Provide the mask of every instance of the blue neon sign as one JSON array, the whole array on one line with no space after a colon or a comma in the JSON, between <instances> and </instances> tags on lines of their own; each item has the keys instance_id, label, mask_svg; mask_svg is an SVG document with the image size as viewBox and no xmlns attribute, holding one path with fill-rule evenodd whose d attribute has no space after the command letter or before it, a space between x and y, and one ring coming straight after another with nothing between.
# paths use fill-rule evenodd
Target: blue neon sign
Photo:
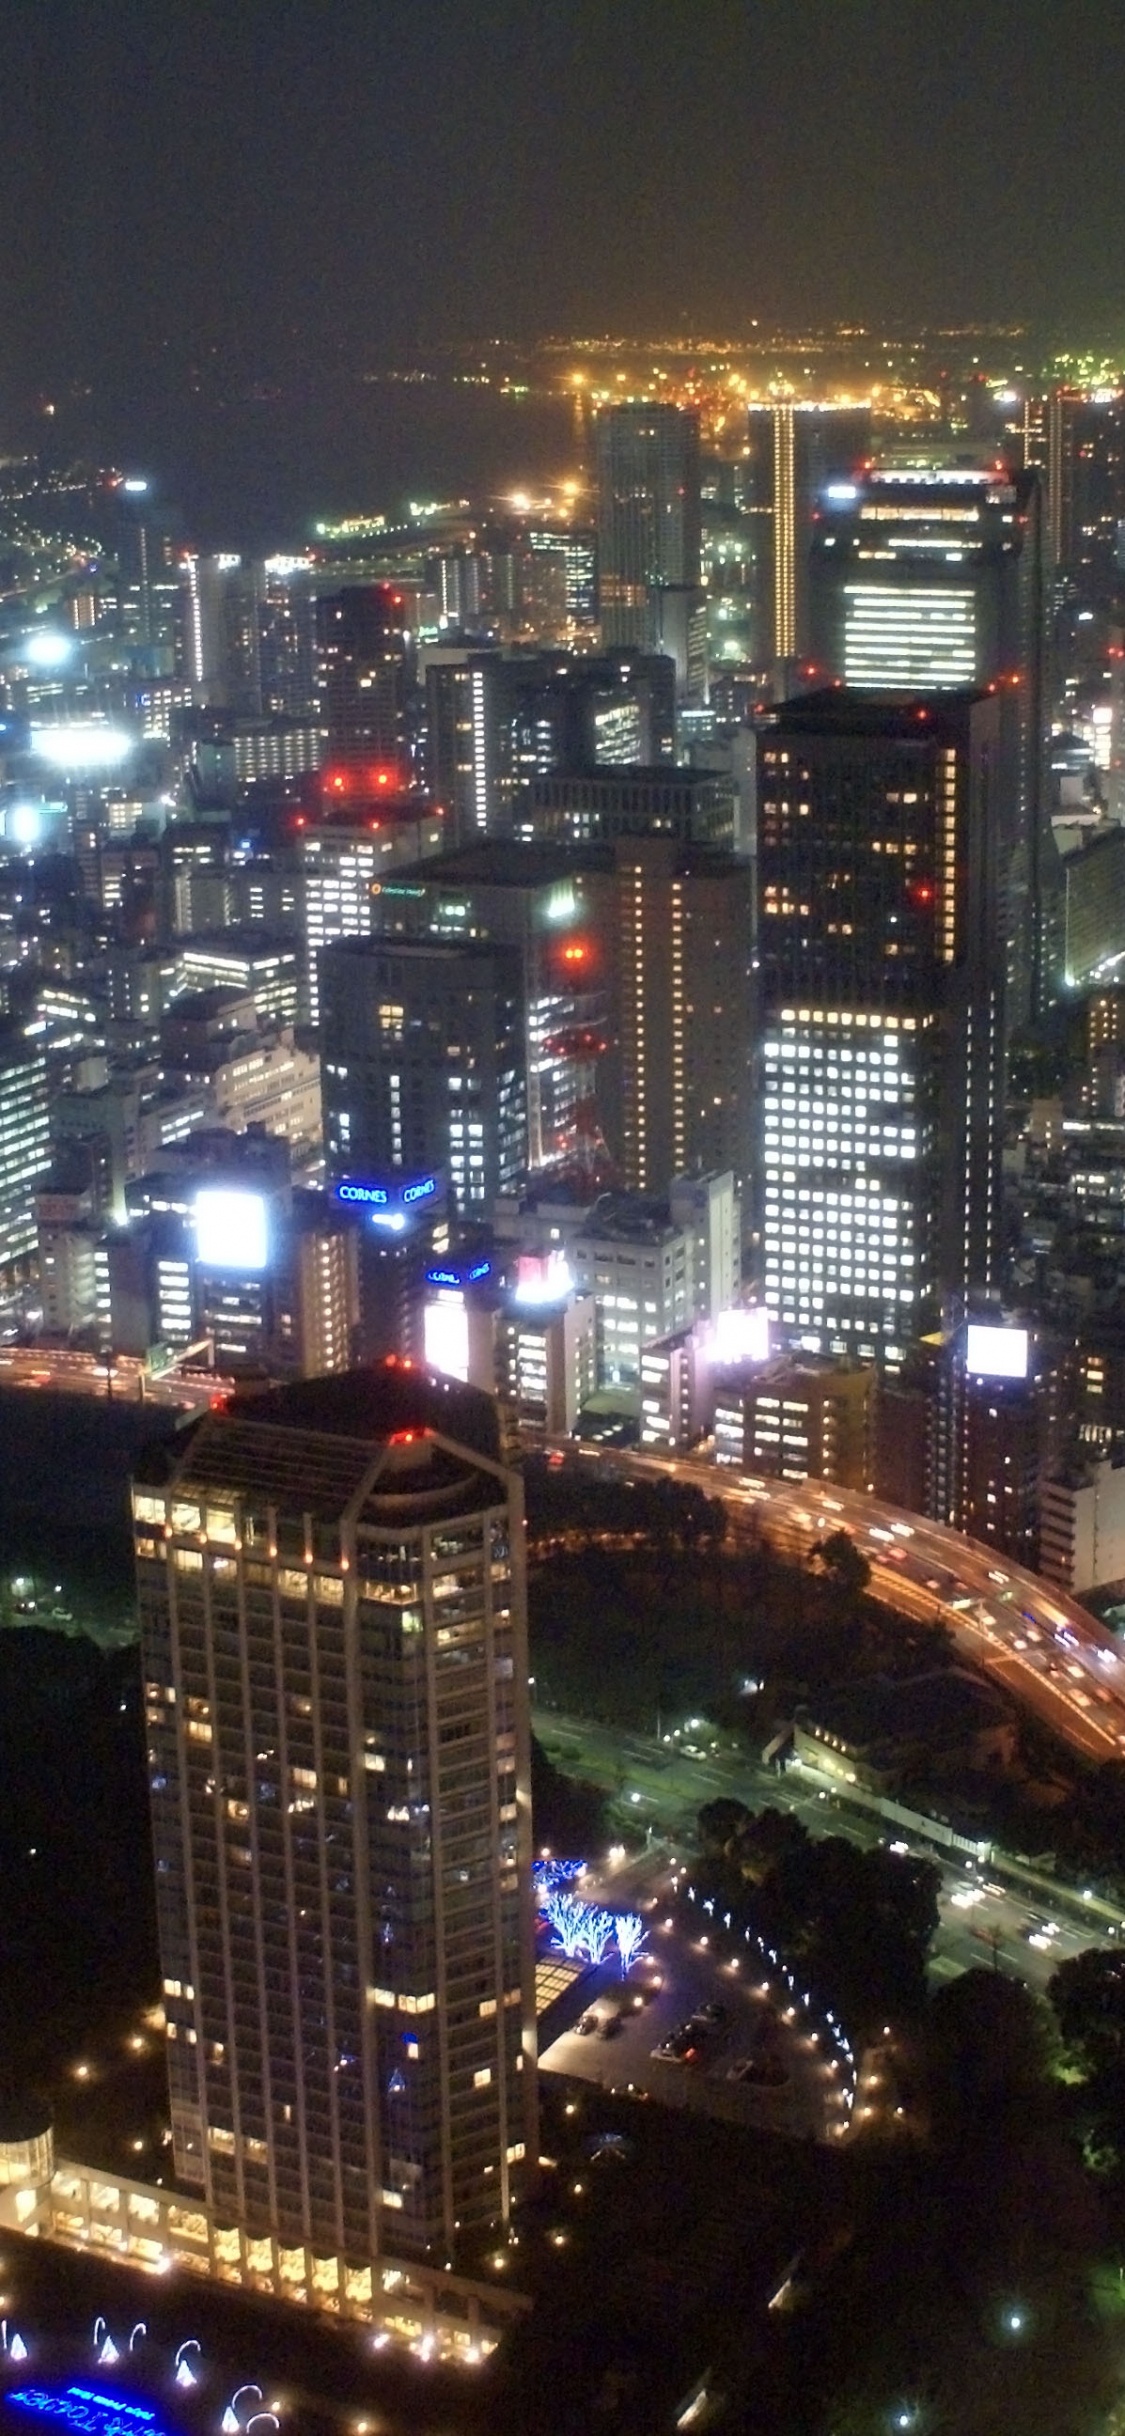
<instances>
[{"instance_id":1,"label":"blue neon sign","mask_svg":"<svg viewBox=\"0 0 1125 2436\"><path fill-rule=\"evenodd\" d=\"M426 1283L438 1286L460 1287L491 1275L492 1265L489 1260L482 1260L470 1266L434 1268L426 1272Z\"/></svg>"},{"instance_id":2,"label":"blue neon sign","mask_svg":"<svg viewBox=\"0 0 1125 2436\"><path fill-rule=\"evenodd\" d=\"M122 2401L119 2397L72 2384L64 2389L51 2390L33 2385L10 2392L2 2398L8 2405L39 2416L62 2427L83 2432L81 2436L167 2436L153 2410Z\"/></svg>"},{"instance_id":3,"label":"blue neon sign","mask_svg":"<svg viewBox=\"0 0 1125 2436\"><path fill-rule=\"evenodd\" d=\"M335 1198L346 1205L370 1207L376 1210L385 1210L399 1203L408 1208L437 1195L440 1181L434 1173L393 1186L345 1180L335 1187Z\"/></svg>"}]
</instances>

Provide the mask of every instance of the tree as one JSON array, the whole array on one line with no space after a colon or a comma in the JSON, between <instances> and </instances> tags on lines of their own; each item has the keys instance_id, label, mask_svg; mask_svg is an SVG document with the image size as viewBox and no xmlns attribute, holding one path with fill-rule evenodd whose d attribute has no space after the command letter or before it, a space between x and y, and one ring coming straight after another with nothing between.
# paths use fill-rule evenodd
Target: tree
<instances>
[{"instance_id":1,"label":"tree","mask_svg":"<svg viewBox=\"0 0 1125 2436\"><path fill-rule=\"evenodd\" d=\"M974 1967L940 1988L930 2002L928 2027L933 2081L932 2099L935 2130L941 2138L961 2144L981 2136L993 2143L1007 2130L1021 2137L1032 2119L1047 2112L1053 2059L1052 2024L1047 2007L1019 1980L994 1970Z\"/></svg>"},{"instance_id":2,"label":"tree","mask_svg":"<svg viewBox=\"0 0 1125 2436\"><path fill-rule=\"evenodd\" d=\"M837 1529L810 1549L808 1561L810 1571L821 1573L846 1607L854 1606L867 1588L871 1575L870 1564L849 1533L843 1529Z\"/></svg>"},{"instance_id":3,"label":"tree","mask_svg":"<svg viewBox=\"0 0 1125 2436\"><path fill-rule=\"evenodd\" d=\"M1047 1993L1068 2051L1086 2078L1113 2083L1125 2093L1125 1952L1094 1947L1060 1964L1049 1982Z\"/></svg>"},{"instance_id":4,"label":"tree","mask_svg":"<svg viewBox=\"0 0 1125 2436\"><path fill-rule=\"evenodd\" d=\"M751 1821L752 1815L746 1805L734 1798L720 1796L703 1806L698 1813L697 1827L701 1854L708 1859L726 1859L729 1855L732 1844Z\"/></svg>"}]
</instances>

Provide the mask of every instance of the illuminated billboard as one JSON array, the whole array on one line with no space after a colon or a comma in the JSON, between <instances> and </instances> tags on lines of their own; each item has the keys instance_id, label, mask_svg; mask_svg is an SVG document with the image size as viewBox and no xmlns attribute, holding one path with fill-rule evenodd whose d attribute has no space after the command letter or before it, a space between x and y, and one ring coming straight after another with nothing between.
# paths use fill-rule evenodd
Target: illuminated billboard
<instances>
[{"instance_id":1,"label":"illuminated billboard","mask_svg":"<svg viewBox=\"0 0 1125 2436\"><path fill-rule=\"evenodd\" d=\"M516 1281L512 1291L512 1298L515 1303L528 1306L547 1305L563 1300L574 1288L574 1279L562 1250L553 1250L545 1255L523 1254L518 1256Z\"/></svg>"},{"instance_id":2,"label":"illuminated billboard","mask_svg":"<svg viewBox=\"0 0 1125 2436\"><path fill-rule=\"evenodd\" d=\"M266 1269L269 1259L269 1229L267 1203L262 1193L242 1188L204 1187L196 1193L193 1214L196 1237L196 1256L201 1265L217 1270L259 1273Z\"/></svg>"},{"instance_id":3,"label":"illuminated billboard","mask_svg":"<svg viewBox=\"0 0 1125 2436\"><path fill-rule=\"evenodd\" d=\"M459 1292L439 1294L425 1303L423 1318L424 1357L428 1368L467 1383L470 1375L469 1319L463 1296Z\"/></svg>"},{"instance_id":4,"label":"illuminated billboard","mask_svg":"<svg viewBox=\"0 0 1125 2436\"><path fill-rule=\"evenodd\" d=\"M764 1306L751 1308L732 1308L718 1314L712 1324L708 1351L711 1362L716 1368L731 1368L767 1361L770 1353L769 1313Z\"/></svg>"},{"instance_id":5,"label":"illuminated billboard","mask_svg":"<svg viewBox=\"0 0 1125 2436\"><path fill-rule=\"evenodd\" d=\"M445 1197L445 1178L438 1172L411 1176L403 1172L389 1172L379 1179L344 1178L334 1188L335 1197L342 1205L365 1213L374 1224L401 1232L410 1220L422 1215L429 1206L443 1201Z\"/></svg>"},{"instance_id":6,"label":"illuminated billboard","mask_svg":"<svg viewBox=\"0 0 1125 2436\"><path fill-rule=\"evenodd\" d=\"M134 749L135 739L122 729L92 721L50 725L32 725L30 732L30 748L32 753L60 768L73 771L87 771L114 766L124 761Z\"/></svg>"},{"instance_id":7,"label":"illuminated billboard","mask_svg":"<svg viewBox=\"0 0 1125 2436\"><path fill-rule=\"evenodd\" d=\"M1027 1377L1029 1365L1029 1336L1026 1330L970 1322L967 1327L965 1361L966 1370L976 1376L1022 1380Z\"/></svg>"}]
</instances>

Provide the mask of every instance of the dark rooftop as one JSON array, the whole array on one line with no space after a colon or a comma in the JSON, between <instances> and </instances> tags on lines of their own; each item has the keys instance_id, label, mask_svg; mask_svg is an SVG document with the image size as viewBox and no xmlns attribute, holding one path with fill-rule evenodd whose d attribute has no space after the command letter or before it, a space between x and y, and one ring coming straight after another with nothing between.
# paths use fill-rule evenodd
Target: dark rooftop
<instances>
[{"instance_id":1,"label":"dark rooftop","mask_svg":"<svg viewBox=\"0 0 1125 2436\"><path fill-rule=\"evenodd\" d=\"M791 698L775 707L762 731L767 735L778 730L855 737L880 737L903 743L923 743L945 731L963 731L969 709L989 696L981 688L916 695L907 702L898 693L879 694L836 686Z\"/></svg>"},{"instance_id":2,"label":"dark rooftop","mask_svg":"<svg viewBox=\"0 0 1125 2436\"><path fill-rule=\"evenodd\" d=\"M377 1365L285 1384L259 1394L234 1396L227 1409L232 1418L249 1418L281 1427L377 1443L406 1430L430 1430L494 1461L499 1460L499 1430L495 1403L486 1393L392 1355Z\"/></svg>"}]
</instances>

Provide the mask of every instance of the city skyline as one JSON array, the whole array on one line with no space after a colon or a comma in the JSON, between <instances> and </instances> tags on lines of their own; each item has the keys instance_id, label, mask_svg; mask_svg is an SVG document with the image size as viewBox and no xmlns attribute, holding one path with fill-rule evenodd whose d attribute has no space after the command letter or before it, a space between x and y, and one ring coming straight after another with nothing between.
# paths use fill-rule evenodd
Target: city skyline
<instances>
[{"instance_id":1,"label":"city skyline","mask_svg":"<svg viewBox=\"0 0 1125 2436\"><path fill-rule=\"evenodd\" d=\"M380 346L608 325L639 337L650 329L888 316L1067 323L1116 313L1112 266L1125 244L1125 180L1103 145L1094 170L1074 143L1125 69L1125 23L1103 0L1072 0L1064 17L1047 5L862 2L846 10L814 0L604 8L589 0L549 12L526 0L496 0L468 16L454 5L297 5L281 16L251 0L237 11L126 0L109 9L48 0L8 15L9 132L0 174L0 209L22 235L0 275L12 396L69 380L119 389L141 361L180 377L217 354L235 368L291 367L357 336Z\"/></svg>"}]
</instances>

